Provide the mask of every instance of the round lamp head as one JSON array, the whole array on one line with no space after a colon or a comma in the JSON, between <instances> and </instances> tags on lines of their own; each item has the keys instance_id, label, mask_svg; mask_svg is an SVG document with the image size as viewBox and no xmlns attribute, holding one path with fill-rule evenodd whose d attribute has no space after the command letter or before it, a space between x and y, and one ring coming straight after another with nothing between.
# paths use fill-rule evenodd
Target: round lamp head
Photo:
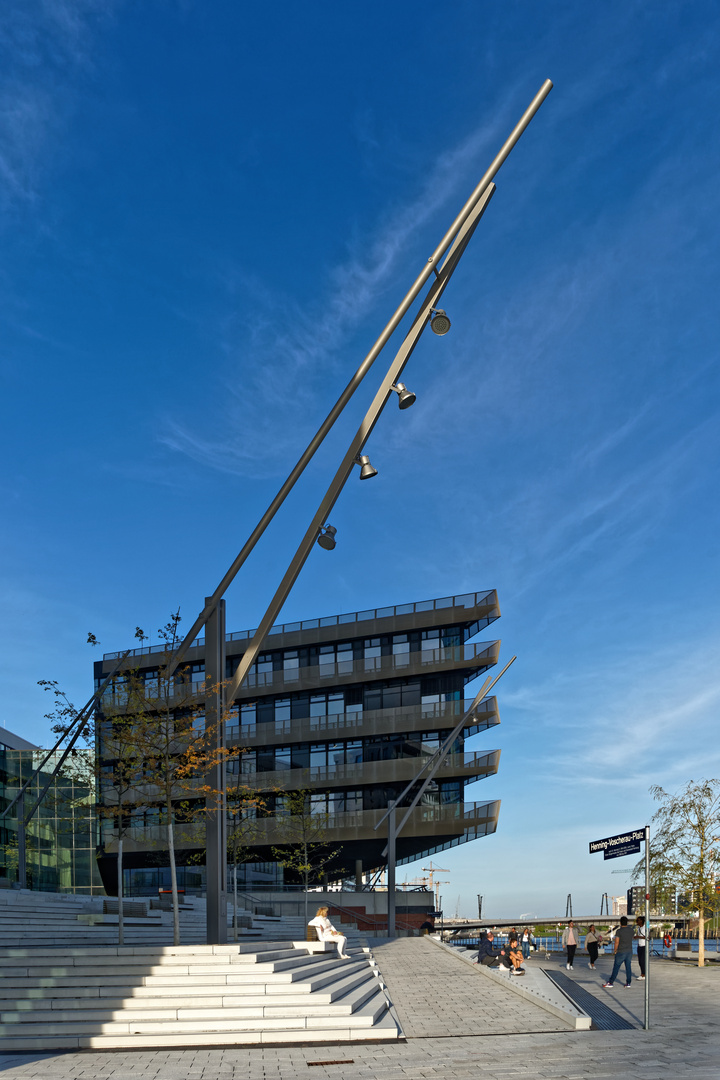
<instances>
[{"instance_id":1,"label":"round lamp head","mask_svg":"<svg viewBox=\"0 0 720 1080\"><path fill-rule=\"evenodd\" d=\"M445 312L445 311L438 309L432 317L430 325L433 332L441 337L449 331L451 325L450 321Z\"/></svg>"},{"instance_id":2,"label":"round lamp head","mask_svg":"<svg viewBox=\"0 0 720 1080\"><path fill-rule=\"evenodd\" d=\"M408 390L403 383L397 383L395 388L398 393L398 405L401 410L405 409L413 405L416 400L416 396L413 392Z\"/></svg>"},{"instance_id":3,"label":"round lamp head","mask_svg":"<svg viewBox=\"0 0 720 1080\"><path fill-rule=\"evenodd\" d=\"M377 471L371 464L368 456L365 455L358 457L357 462L360 467L360 479L365 480L373 477L377 475Z\"/></svg>"},{"instance_id":4,"label":"round lamp head","mask_svg":"<svg viewBox=\"0 0 720 1080\"><path fill-rule=\"evenodd\" d=\"M321 532L317 539L319 545L326 550L333 550L336 546L335 536L337 532L336 528L330 525L326 525L323 532Z\"/></svg>"}]
</instances>

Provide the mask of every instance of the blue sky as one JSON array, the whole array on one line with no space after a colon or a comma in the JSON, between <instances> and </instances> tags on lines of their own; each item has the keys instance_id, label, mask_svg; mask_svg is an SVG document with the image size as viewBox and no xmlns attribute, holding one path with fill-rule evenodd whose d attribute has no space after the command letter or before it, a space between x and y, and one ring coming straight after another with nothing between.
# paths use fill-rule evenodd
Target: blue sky
<instances>
[{"instance_id":1,"label":"blue sky","mask_svg":"<svg viewBox=\"0 0 720 1080\"><path fill-rule=\"evenodd\" d=\"M163 0L8 0L0 13L0 211L0 344L2 368L2 723L33 741L46 742L48 701L35 681L58 678L79 705L91 692L90 629L108 652L129 645L137 624L153 633L179 605L188 626L545 77L556 86L497 178L498 191L443 299L454 326L444 339L425 334L404 374L419 400L408 412L387 409L367 448L379 475L370 484L350 481L332 515L339 546L312 555L282 615L285 621L496 587L504 616L491 633L517 661L498 687L502 725L470 749L503 749L499 775L470 788L468 799L503 799L497 835L442 855L444 909L472 915L481 892L488 913L559 912L571 892L575 912L596 912L602 892L622 892L629 882L588 850L588 841L646 824L654 809L647 788L719 775L718 558L718 285L720 25L714 3L607 2L601 5L445 3L265 5ZM393 353L388 348L228 594L228 628L255 627Z\"/></svg>"}]
</instances>

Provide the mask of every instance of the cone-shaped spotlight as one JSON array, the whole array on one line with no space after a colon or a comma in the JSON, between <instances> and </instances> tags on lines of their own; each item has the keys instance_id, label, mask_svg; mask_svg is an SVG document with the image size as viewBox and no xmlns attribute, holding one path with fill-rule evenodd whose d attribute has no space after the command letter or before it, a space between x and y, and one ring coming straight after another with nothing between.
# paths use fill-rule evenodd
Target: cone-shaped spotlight
<instances>
[{"instance_id":1,"label":"cone-shaped spotlight","mask_svg":"<svg viewBox=\"0 0 720 1080\"><path fill-rule=\"evenodd\" d=\"M377 471L371 464L368 456L365 455L357 457L356 462L360 467L360 479L365 480L373 477L377 475Z\"/></svg>"},{"instance_id":2,"label":"cone-shaped spotlight","mask_svg":"<svg viewBox=\"0 0 720 1080\"><path fill-rule=\"evenodd\" d=\"M397 383L390 388L396 392L397 392L399 400L398 401L399 408L402 410L408 408L416 402L416 395L411 391L409 391L403 383Z\"/></svg>"},{"instance_id":3,"label":"cone-shaped spotlight","mask_svg":"<svg viewBox=\"0 0 720 1080\"><path fill-rule=\"evenodd\" d=\"M443 336L449 331L451 324L449 319L444 311L440 309L434 309L434 314L431 320L430 325L433 332L439 336Z\"/></svg>"},{"instance_id":4,"label":"cone-shaped spotlight","mask_svg":"<svg viewBox=\"0 0 720 1080\"><path fill-rule=\"evenodd\" d=\"M337 532L337 529L331 525L326 525L317 538L317 543L326 550L333 550L336 546L335 536Z\"/></svg>"}]
</instances>

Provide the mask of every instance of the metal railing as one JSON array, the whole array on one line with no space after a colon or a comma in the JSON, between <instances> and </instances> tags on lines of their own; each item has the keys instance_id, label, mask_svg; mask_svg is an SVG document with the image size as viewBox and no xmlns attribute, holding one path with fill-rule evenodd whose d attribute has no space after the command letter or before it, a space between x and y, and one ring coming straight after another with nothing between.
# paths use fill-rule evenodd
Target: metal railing
<instances>
[{"instance_id":1,"label":"metal railing","mask_svg":"<svg viewBox=\"0 0 720 1080\"><path fill-rule=\"evenodd\" d=\"M385 734L389 731L398 732L453 727L468 710L472 702L468 699L447 701L382 709L362 709L325 715L239 724L228 723L226 730L226 742L234 744L253 744L282 738L292 742L320 741L325 738L347 733L355 736L375 734L374 727ZM497 714L497 699L493 696L480 703L475 711L477 723L469 719L467 727L490 727L500 723Z\"/></svg>"},{"instance_id":2,"label":"metal railing","mask_svg":"<svg viewBox=\"0 0 720 1080\"><path fill-rule=\"evenodd\" d=\"M326 783L367 782L369 778L366 774L372 772L372 781L379 784L383 779L392 780L404 779L417 771L420 759L416 756L385 759L299 768L276 769L263 772L249 767L240 774L250 779L251 784L260 784L265 788L291 784L294 790L310 785ZM443 775L478 771L478 775L497 767L499 751L449 754L441 768Z\"/></svg>"},{"instance_id":3,"label":"metal railing","mask_svg":"<svg viewBox=\"0 0 720 1080\"><path fill-rule=\"evenodd\" d=\"M268 636L339 626L352 626L356 623L454 608L473 608L481 606L483 602L494 603L495 590L488 590L484 592L471 593L402 605L367 610L363 611L276 625L269 630ZM103 660L116 659L125 655L133 657L168 652L167 646L160 645L130 650L127 654L123 652L111 652L103 654ZM226 641L236 641L251 640L256 633L256 629L230 633L226 635ZM194 647L204 646L204 638L197 638Z\"/></svg>"}]
</instances>

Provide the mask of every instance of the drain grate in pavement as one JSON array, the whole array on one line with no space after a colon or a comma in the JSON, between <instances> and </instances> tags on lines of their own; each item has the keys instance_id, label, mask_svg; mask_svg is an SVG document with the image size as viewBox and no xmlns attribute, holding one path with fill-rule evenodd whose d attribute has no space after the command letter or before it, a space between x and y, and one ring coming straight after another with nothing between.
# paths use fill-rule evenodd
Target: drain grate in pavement
<instances>
[{"instance_id":1,"label":"drain grate in pavement","mask_svg":"<svg viewBox=\"0 0 720 1080\"><path fill-rule=\"evenodd\" d=\"M594 1027L600 1030L618 1030L633 1029L634 1025L626 1020L570 978L560 972L543 969L544 973L557 985L559 989L592 1019Z\"/></svg>"}]
</instances>

